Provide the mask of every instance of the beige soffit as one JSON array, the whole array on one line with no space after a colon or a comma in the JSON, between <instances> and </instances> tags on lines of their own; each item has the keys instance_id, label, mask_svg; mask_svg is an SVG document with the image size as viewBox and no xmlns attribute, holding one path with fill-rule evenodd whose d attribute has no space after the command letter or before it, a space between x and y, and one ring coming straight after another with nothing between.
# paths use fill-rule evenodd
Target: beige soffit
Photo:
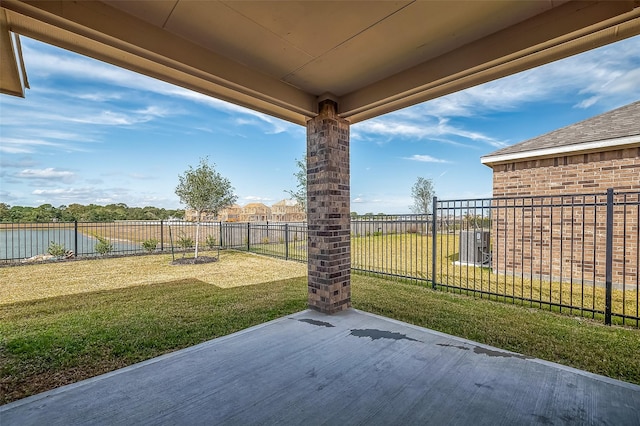
<instances>
[{"instance_id":1,"label":"beige soffit","mask_svg":"<svg viewBox=\"0 0 640 426\"><path fill-rule=\"evenodd\" d=\"M0 74L2 83L0 86L0 93L21 97L25 97L25 88L29 87L20 44L20 39L16 34L9 31L6 22L6 17L4 11L0 11L0 40Z\"/></svg>"},{"instance_id":2,"label":"beige soffit","mask_svg":"<svg viewBox=\"0 0 640 426\"><path fill-rule=\"evenodd\" d=\"M633 136L569 145L539 149L535 150L518 152L499 155L493 155L481 157L481 163L490 166L520 161L536 160L546 158L551 158L560 156L571 155L614 150L627 148L640 147L640 134Z\"/></svg>"},{"instance_id":3,"label":"beige soffit","mask_svg":"<svg viewBox=\"0 0 640 426\"><path fill-rule=\"evenodd\" d=\"M0 25L3 37L11 32L33 38L221 99L299 124L316 115L318 100L325 97L337 100L340 115L354 123L633 36L640 34L640 1L542 1L538 0L472 1L201 1L175 0L135 1L34 1L2 0ZM2 73L0 83L1 88L10 87L10 74ZM2 64L11 58L3 47ZM19 59L13 58L14 68Z\"/></svg>"}]
</instances>

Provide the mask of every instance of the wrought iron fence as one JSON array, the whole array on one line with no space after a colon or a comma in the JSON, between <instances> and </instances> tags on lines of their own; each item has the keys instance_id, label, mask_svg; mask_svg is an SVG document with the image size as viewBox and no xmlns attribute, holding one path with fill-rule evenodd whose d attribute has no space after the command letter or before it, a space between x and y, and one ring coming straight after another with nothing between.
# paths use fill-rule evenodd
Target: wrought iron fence
<instances>
[{"instance_id":1,"label":"wrought iron fence","mask_svg":"<svg viewBox=\"0 0 640 426\"><path fill-rule=\"evenodd\" d=\"M380 216L359 218L352 222L352 266L354 270L391 276L425 283L437 289L595 318L601 318L608 324L640 325L640 249L639 245L640 193L617 193L610 190L606 193L563 196L540 196L434 201L434 216ZM361 221L364 232L354 231L354 223ZM400 228L390 228L391 222Z\"/></svg>"},{"instance_id":2,"label":"wrought iron fence","mask_svg":"<svg viewBox=\"0 0 640 426\"><path fill-rule=\"evenodd\" d=\"M307 261L307 223L293 223L265 222L263 223L223 223L221 228L224 236L222 243L223 247L253 252L280 258L305 262Z\"/></svg>"},{"instance_id":3,"label":"wrought iron fence","mask_svg":"<svg viewBox=\"0 0 640 426\"><path fill-rule=\"evenodd\" d=\"M104 255L124 255L128 254L193 250L196 237L196 226L195 222L171 221L118 221L114 222L86 222L18 223L0 223L0 262L21 262L25 263L63 257L80 257ZM200 250L223 248L246 250L293 260L306 261L306 223L245 223L201 222L198 237ZM54 245L60 247L66 254L54 256L48 253Z\"/></svg>"},{"instance_id":4,"label":"wrought iron fence","mask_svg":"<svg viewBox=\"0 0 640 426\"><path fill-rule=\"evenodd\" d=\"M377 274L422 283L438 289L602 319L608 324L612 322L640 326L640 273L640 193L615 193L610 189L606 194L596 194L434 201L433 215L386 215L353 217L351 221L351 266L354 271ZM97 245L103 237L111 247L111 254L125 254L149 251L190 250L194 243L196 225L190 222L126 222L108 223L0 224L0 261L15 261L46 253L52 240L79 256L95 256ZM231 248L303 262L307 260L307 223L201 223L199 244L204 248Z\"/></svg>"},{"instance_id":5,"label":"wrought iron fence","mask_svg":"<svg viewBox=\"0 0 640 426\"><path fill-rule=\"evenodd\" d=\"M608 325L614 322L638 326L640 321L639 283L640 250L639 243L640 193L615 193L610 189L606 194L595 194L441 201L437 203L437 255L434 259L435 274L431 282L448 290L554 310L576 315L603 318Z\"/></svg>"}]
</instances>

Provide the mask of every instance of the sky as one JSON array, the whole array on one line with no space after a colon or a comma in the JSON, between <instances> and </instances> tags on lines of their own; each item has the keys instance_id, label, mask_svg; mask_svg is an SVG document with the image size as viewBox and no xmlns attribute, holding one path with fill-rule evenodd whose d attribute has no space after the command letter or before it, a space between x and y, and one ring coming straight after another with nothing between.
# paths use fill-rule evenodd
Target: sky
<instances>
[{"instance_id":1,"label":"sky","mask_svg":"<svg viewBox=\"0 0 640 426\"><path fill-rule=\"evenodd\" d=\"M25 99L0 95L0 202L21 206L124 203L132 207L184 208L174 192L179 175L206 156L218 172L230 180L241 206L255 201L270 205L289 197L285 191L296 189L296 160L305 156L306 128L26 38L20 38L30 86ZM418 177L432 179L439 199L483 198L492 196L492 170L480 163L480 157L508 145L515 144L627 104L640 99L640 36L639 36L395 112L351 126L351 211L361 213L408 213L412 204L411 189Z\"/></svg>"}]
</instances>

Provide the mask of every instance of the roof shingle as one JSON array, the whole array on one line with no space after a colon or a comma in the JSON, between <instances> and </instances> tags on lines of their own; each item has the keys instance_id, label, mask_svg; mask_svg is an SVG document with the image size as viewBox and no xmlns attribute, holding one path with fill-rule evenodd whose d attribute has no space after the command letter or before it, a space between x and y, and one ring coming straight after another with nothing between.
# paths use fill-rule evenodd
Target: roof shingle
<instances>
[{"instance_id":1,"label":"roof shingle","mask_svg":"<svg viewBox=\"0 0 640 426\"><path fill-rule=\"evenodd\" d=\"M548 133L496 151L483 157L483 162L489 162L490 158L510 154L523 153L551 148L559 148L592 142L611 140L640 135L640 100L622 107Z\"/></svg>"}]
</instances>

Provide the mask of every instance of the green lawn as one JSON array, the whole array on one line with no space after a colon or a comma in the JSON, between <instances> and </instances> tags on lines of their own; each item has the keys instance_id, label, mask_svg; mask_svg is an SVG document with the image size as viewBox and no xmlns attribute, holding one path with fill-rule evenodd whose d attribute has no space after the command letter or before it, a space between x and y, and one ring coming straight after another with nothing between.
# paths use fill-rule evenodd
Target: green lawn
<instances>
[{"instance_id":1,"label":"green lawn","mask_svg":"<svg viewBox=\"0 0 640 426\"><path fill-rule=\"evenodd\" d=\"M468 294L483 292L495 300L520 303L527 306L559 309L555 306L564 305L561 312L588 317L597 317L600 321L604 321L604 315L592 312L605 312L605 287L582 282L575 278L570 282L551 281L547 279L528 278L522 273L496 273L490 268L462 265L453 263L458 259L460 247L460 236L439 234L436 238L436 283L460 289ZM378 272L394 276L405 276L421 279L431 280L433 270L431 257L433 242L432 236L407 233L352 237L351 244L352 268ZM632 317L640 316L638 293L635 289L633 279L628 279L628 287L626 291L614 288L612 292L612 309L614 323L623 324L622 314ZM625 321L629 325L637 325L637 321L629 318ZM533 300L518 302L522 299ZM575 307L567 309L567 305Z\"/></svg>"},{"instance_id":2,"label":"green lawn","mask_svg":"<svg viewBox=\"0 0 640 426\"><path fill-rule=\"evenodd\" d=\"M436 282L450 287L454 291L461 291L471 295L484 293L484 297L502 301L520 303L526 306L557 310L561 308L563 313L594 318L604 322L606 293L604 286L595 286L589 282L582 283L579 279L566 276L563 283L546 279L527 278L523 273L496 273L490 268L456 264L460 248L460 236L453 234L439 234L436 238ZM400 233L379 235L351 236L351 265L356 270L377 272L388 276L411 277L418 281L431 280L433 267L431 257L433 242L432 236L413 233ZM630 318L623 320L622 316L635 317L639 315L639 297L632 279L628 279L626 292L616 287L612 291L612 321L617 324L637 325L637 320ZM251 245L252 252L284 257L285 249L284 244L272 243ZM306 240L289 244L289 259L306 260Z\"/></svg>"},{"instance_id":3,"label":"green lawn","mask_svg":"<svg viewBox=\"0 0 640 426\"><path fill-rule=\"evenodd\" d=\"M306 276L251 285L226 288L193 278L120 288L109 288L105 281L105 290L95 290L52 297L0 304L0 403L5 403L65 384L70 383L268 321L306 308ZM640 330L620 327L608 327L590 320L448 293L432 291L426 287L357 274L352 276L353 307L510 350L640 384ZM97 269L101 262L116 262L120 259L90 260ZM154 256L138 256L137 262L156 261ZM215 268L224 263L224 256L221 261L208 267ZM38 281L34 278L33 287L37 289ZM72 262L80 267L85 262Z\"/></svg>"}]
</instances>

